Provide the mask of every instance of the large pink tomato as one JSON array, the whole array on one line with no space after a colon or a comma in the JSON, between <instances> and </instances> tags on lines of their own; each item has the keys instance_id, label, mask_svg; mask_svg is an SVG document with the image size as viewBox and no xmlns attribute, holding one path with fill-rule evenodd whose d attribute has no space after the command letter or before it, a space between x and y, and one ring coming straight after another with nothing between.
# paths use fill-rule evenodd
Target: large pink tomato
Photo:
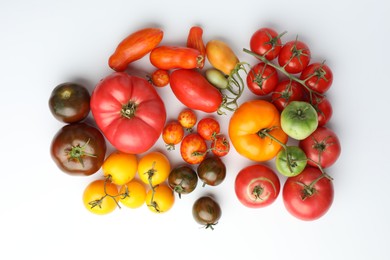
<instances>
[{"instance_id":1,"label":"large pink tomato","mask_svg":"<svg viewBox=\"0 0 390 260\"><path fill-rule=\"evenodd\" d=\"M91 99L91 110L96 123L110 143L117 149L123 152L136 154L145 152L153 146L161 134L166 120L166 112L164 104L162 100L155 89L147 80L121 72L116 72L106 77L97 85L92 94Z\"/></svg>"}]
</instances>

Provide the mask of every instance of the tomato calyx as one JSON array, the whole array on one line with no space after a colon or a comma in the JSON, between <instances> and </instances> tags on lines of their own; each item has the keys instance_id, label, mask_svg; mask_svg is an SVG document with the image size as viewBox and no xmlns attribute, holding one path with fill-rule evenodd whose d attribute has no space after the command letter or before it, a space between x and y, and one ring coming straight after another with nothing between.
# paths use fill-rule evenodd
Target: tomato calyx
<instances>
[{"instance_id":1,"label":"tomato calyx","mask_svg":"<svg viewBox=\"0 0 390 260\"><path fill-rule=\"evenodd\" d=\"M322 174L314 180L308 185L305 184L301 182L295 182L299 185L303 187L301 197L302 200L304 200L314 195L317 191L314 186L317 182L323 178L326 178L330 180L331 181L334 179L324 172L323 171L321 167L320 169L322 173Z\"/></svg>"},{"instance_id":2,"label":"tomato calyx","mask_svg":"<svg viewBox=\"0 0 390 260\"><path fill-rule=\"evenodd\" d=\"M69 149L66 150L66 152L68 156L68 161L75 160L76 160L84 167L83 157L86 156L92 157L96 157L96 155L94 154L89 153L85 152L85 150L88 145L90 141L90 139L88 139L86 143L84 145L80 146L80 144L73 146Z\"/></svg>"},{"instance_id":3,"label":"tomato calyx","mask_svg":"<svg viewBox=\"0 0 390 260\"><path fill-rule=\"evenodd\" d=\"M216 223L209 223L205 225L204 226L205 229L209 229L210 228L212 230L214 230L214 226L218 224L218 222L214 222Z\"/></svg>"},{"instance_id":4,"label":"tomato calyx","mask_svg":"<svg viewBox=\"0 0 390 260\"><path fill-rule=\"evenodd\" d=\"M262 193L263 195L264 189L264 188L259 185L257 185L253 188L252 192L252 196L253 194L255 198L254 200L256 201L257 200L263 200L263 198L261 198Z\"/></svg>"},{"instance_id":5,"label":"tomato calyx","mask_svg":"<svg viewBox=\"0 0 390 260\"><path fill-rule=\"evenodd\" d=\"M121 114L121 116L129 119L133 118L135 115L136 110L137 108L137 104L135 102L131 101L130 101L126 104L122 105Z\"/></svg>"},{"instance_id":6,"label":"tomato calyx","mask_svg":"<svg viewBox=\"0 0 390 260\"><path fill-rule=\"evenodd\" d=\"M271 45L271 48L264 53L264 57L265 56L269 53L273 51L277 47L282 45L277 43L281 38L281 37L287 33L287 31L285 31L279 34L275 37L271 37L273 36L267 31L266 30L266 34L270 40L269 41L264 43L264 45Z\"/></svg>"}]
</instances>

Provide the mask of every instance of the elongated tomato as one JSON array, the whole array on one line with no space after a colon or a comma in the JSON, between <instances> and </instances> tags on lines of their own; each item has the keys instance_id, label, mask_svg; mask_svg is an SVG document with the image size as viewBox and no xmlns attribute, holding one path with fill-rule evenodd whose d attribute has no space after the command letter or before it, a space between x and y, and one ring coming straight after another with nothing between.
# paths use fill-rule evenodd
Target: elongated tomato
<instances>
[{"instance_id":1,"label":"elongated tomato","mask_svg":"<svg viewBox=\"0 0 390 260\"><path fill-rule=\"evenodd\" d=\"M217 111L221 105L223 100L221 92L208 82L206 78L202 74L195 70L182 69L178 69L171 73L170 82L170 86L174 94L178 99L182 103L189 108L205 112L210 113Z\"/></svg>"},{"instance_id":2,"label":"elongated tomato","mask_svg":"<svg viewBox=\"0 0 390 260\"><path fill-rule=\"evenodd\" d=\"M190 69L199 68L204 58L199 51L199 50L191 48L178 46L161 46L152 50L150 54L150 62L156 67L160 69L167 70L180 68L185 69Z\"/></svg>"},{"instance_id":3,"label":"elongated tomato","mask_svg":"<svg viewBox=\"0 0 390 260\"><path fill-rule=\"evenodd\" d=\"M239 60L231 48L224 42L220 40L210 40L206 45L206 54L209 61L212 66L217 69L223 72L224 74L229 75L239 61Z\"/></svg>"},{"instance_id":4,"label":"elongated tomato","mask_svg":"<svg viewBox=\"0 0 390 260\"><path fill-rule=\"evenodd\" d=\"M200 64L199 67L201 70L204 66L204 64L206 56L206 47L202 38L203 34L203 30L201 27L197 26L193 26L190 30L187 39L187 47L192 48L199 50L201 54L203 57L203 59Z\"/></svg>"},{"instance_id":5,"label":"elongated tomato","mask_svg":"<svg viewBox=\"0 0 390 260\"><path fill-rule=\"evenodd\" d=\"M142 58L158 45L161 41L163 37L163 30L156 28L146 28L135 32L126 37L125 39L120 42L115 51L109 58L109 65L113 70L118 71L124 71L128 66L132 62Z\"/></svg>"}]
</instances>

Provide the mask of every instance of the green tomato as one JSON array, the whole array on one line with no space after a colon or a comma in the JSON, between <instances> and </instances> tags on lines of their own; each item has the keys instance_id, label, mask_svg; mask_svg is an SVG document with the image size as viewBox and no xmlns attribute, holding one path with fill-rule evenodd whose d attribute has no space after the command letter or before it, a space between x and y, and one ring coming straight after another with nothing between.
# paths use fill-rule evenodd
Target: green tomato
<instances>
[{"instance_id":1,"label":"green tomato","mask_svg":"<svg viewBox=\"0 0 390 260\"><path fill-rule=\"evenodd\" d=\"M318 116L316 111L314 107L310 103L302 101L293 101L285 107L281 114L281 126L284 132L289 136L297 140L303 140L311 134L317 129L318 125Z\"/></svg>"},{"instance_id":2,"label":"green tomato","mask_svg":"<svg viewBox=\"0 0 390 260\"><path fill-rule=\"evenodd\" d=\"M228 86L228 81L224 74L220 71L214 68L210 68L212 69L207 69L205 73L206 79L214 86L219 89L226 89Z\"/></svg>"},{"instance_id":3,"label":"green tomato","mask_svg":"<svg viewBox=\"0 0 390 260\"><path fill-rule=\"evenodd\" d=\"M283 175L289 177L295 176L301 173L305 168L307 163L307 159L306 155L302 149L296 146L287 146L287 149L283 149L277 154L276 159L276 167L279 172Z\"/></svg>"}]
</instances>

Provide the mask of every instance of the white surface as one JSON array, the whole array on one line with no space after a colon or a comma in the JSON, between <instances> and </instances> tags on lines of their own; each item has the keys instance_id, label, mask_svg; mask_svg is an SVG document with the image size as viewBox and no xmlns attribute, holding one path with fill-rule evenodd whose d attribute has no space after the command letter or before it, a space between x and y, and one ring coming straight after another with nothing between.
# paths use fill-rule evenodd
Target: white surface
<instances>
[{"instance_id":1,"label":"white surface","mask_svg":"<svg viewBox=\"0 0 390 260\"><path fill-rule=\"evenodd\" d=\"M0 112L2 123L0 139L1 148L0 229L0 250L3 259L113 259L141 257L164 259L221 259L229 256L234 259L389 259L390 209L388 186L390 182L389 161L388 99L390 92L388 84L389 64L389 6L387 1L266 1L98 1L0 1L0 64L2 97ZM59 171L50 158L49 149L51 138L62 125L51 116L47 103L51 91L57 84L67 81L77 81L85 84L91 89L100 79L111 72L107 65L108 58L120 40L135 30L148 26L160 26L165 32L163 44L184 44L189 28L194 25L202 25L205 39L219 38L227 41L242 60L254 61L240 50L248 45L251 34L260 27L271 26L280 32L285 30L289 32L285 39L293 39L296 34L310 46L313 59L320 61L325 59L334 72L334 83L328 95L334 108L334 114L329 126L338 134L342 144L342 154L337 163L327 171L334 177L335 200L328 214L315 222L302 222L289 215L283 205L281 196L269 207L258 210L244 208L235 198L233 184L236 172L251 162L241 157L233 150L224 160L228 167L228 175L224 183L217 187L197 188L196 192L177 201L171 211L162 215L153 214L145 207L137 210L123 209L106 216L93 216L82 207L81 196L84 187L98 175L85 178L71 177ZM224 214L214 231L201 229L191 217L192 202L199 196L209 192L216 194ZM174 100L169 88L158 90L167 102L168 117L174 118L182 106ZM147 72L152 69L145 58L135 66ZM174 164L180 161L177 151L168 154ZM220 118L223 131L227 132L228 117ZM163 146L160 139L153 149ZM244 99L252 97L247 90Z\"/></svg>"}]
</instances>

